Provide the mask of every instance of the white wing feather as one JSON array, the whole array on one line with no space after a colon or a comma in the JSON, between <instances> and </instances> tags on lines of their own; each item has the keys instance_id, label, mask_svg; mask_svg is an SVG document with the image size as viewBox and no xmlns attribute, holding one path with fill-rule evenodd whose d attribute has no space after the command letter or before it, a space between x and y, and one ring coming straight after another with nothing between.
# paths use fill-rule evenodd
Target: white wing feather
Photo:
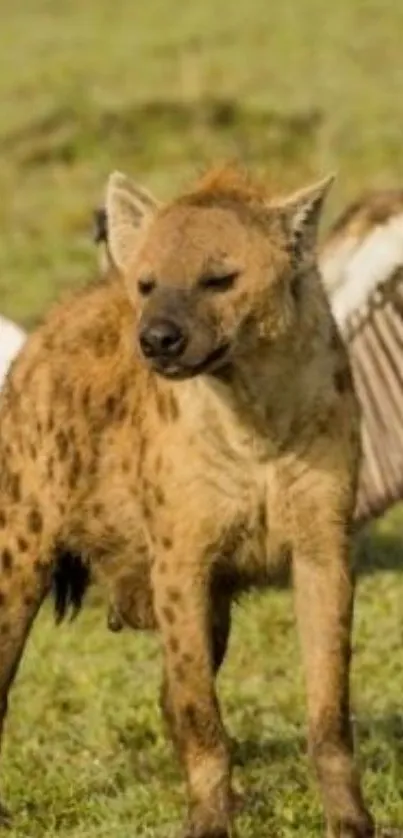
<instances>
[{"instance_id":1,"label":"white wing feather","mask_svg":"<svg viewBox=\"0 0 403 838\"><path fill-rule=\"evenodd\" d=\"M21 328L0 315L0 387L1 387L10 365L20 350L26 338L26 334Z\"/></svg>"}]
</instances>

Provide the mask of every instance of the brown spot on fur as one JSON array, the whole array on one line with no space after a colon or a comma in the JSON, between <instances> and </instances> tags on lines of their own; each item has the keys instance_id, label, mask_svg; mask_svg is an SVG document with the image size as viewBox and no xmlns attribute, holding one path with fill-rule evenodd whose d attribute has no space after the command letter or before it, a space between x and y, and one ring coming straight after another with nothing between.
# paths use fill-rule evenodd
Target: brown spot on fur
<instances>
[{"instance_id":1,"label":"brown spot on fur","mask_svg":"<svg viewBox=\"0 0 403 838\"><path fill-rule=\"evenodd\" d=\"M183 715L187 726L188 726L189 730L196 740L196 741L205 746L206 742L206 729L202 715L197 707L193 704L190 703L185 706Z\"/></svg>"},{"instance_id":2,"label":"brown spot on fur","mask_svg":"<svg viewBox=\"0 0 403 838\"><path fill-rule=\"evenodd\" d=\"M175 421L178 420L180 414L178 404L176 398L171 391L169 394L168 400L169 414L171 421Z\"/></svg>"},{"instance_id":3,"label":"brown spot on fur","mask_svg":"<svg viewBox=\"0 0 403 838\"><path fill-rule=\"evenodd\" d=\"M172 635L169 639L169 644L170 648L173 653L177 653L179 649L179 641L177 637Z\"/></svg>"},{"instance_id":4,"label":"brown spot on fur","mask_svg":"<svg viewBox=\"0 0 403 838\"><path fill-rule=\"evenodd\" d=\"M117 421L123 422L126 418L128 414L128 409L127 404L123 402L120 405L117 409L116 413L116 417Z\"/></svg>"},{"instance_id":5,"label":"brown spot on fur","mask_svg":"<svg viewBox=\"0 0 403 838\"><path fill-rule=\"evenodd\" d=\"M23 537L19 537L17 540L17 545L20 552L26 552L28 549L28 542Z\"/></svg>"},{"instance_id":6,"label":"brown spot on fur","mask_svg":"<svg viewBox=\"0 0 403 838\"><path fill-rule=\"evenodd\" d=\"M145 498L143 498L143 502L142 507L144 516L146 520L151 521L153 518L153 509L150 507Z\"/></svg>"},{"instance_id":7,"label":"brown spot on fur","mask_svg":"<svg viewBox=\"0 0 403 838\"><path fill-rule=\"evenodd\" d=\"M117 401L116 402L116 397L112 395L109 395L106 400L105 403L105 410L106 414L109 419L112 419L116 411Z\"/></svg>"},{"instance_id":8,"label":"brown spot on fur","mask_svg":"<svg viewBox=\"0 0 403 838\"><path fill-rule=\"evenodd\" d=\"M52 454L49 458L47 466L48 479L52 482L54 475L54 458Z\"/></svg>"},{"instance_id":9,"label":"brown spot on fur","mask_svg":"<svg viewBox=\"0 0 403 838\"><path fill-rule=\"evenodd\" d=\"M189 653L187 652L183 653L183 654L181 659L183 664L186 665L192 664L194 660L193 656Z\"/></svg>"},{"instance_id":10,"label":"brown spot on fur","mask_svg":"<svg viewBox=\"0 0 403 838\"><path fill-rule=\"evenodd\" d=\"M130 462L128 459L124 459L122 463L122 472L126 474L130 472L131 466Z\"/></svg>"},{"instance_id":11,"label":"brown spot on fur","mask_svg":"<svg viewBox=\"0 0 403 838\"><path fill-rule=\"evenodd\" d=\"M24 598L24 603L29 609L34 604L35 600L31 595L25 595Z\"/></svg>"},{"instance_id":12,"label":"brown spot on fur","mask_svg":"<svg viewBox=\"0 0 403 838\"><path fill-rule=\"evenodd\" d=\"M194 703L189 703L185 706L183 715L190 732L199 744L204 748L214 746L220 738L220 730L215 717L201 707L197 707Z\"/></svg>"},{"instance_id":13,"label":"brown spot on fur","mask_svg":"<svg viewBox=\"0 0 403 838\"><path fill-rule=\"evenodd\" d=\"M47 569L47 564L39 559L36 559L34 563L34 568L37 574L39 575L43 575Z\"/></svg>"},{"instance_id":14,"label":"brown spot on fur","mask_svg":"<svg viewBox=\"0 0 403 838\"><path fill-rule=\"evenodd\" d=\"M53 432L54 428L54 417L53 413L50 413L48 420L47 429L49 433Z\"/></svg>"},{"instance_id":15,"label":"brown spot on fur","mask_svg":"<svg viewBox=\"0 0 403 838\"><path fill-rule=\"evenodd\" d=\"M265 502L261 503L259 507L258 518L258 523L260 527L266 528L267 524L267 510Z\"/></svg>"},{"instance_id":16,"label":"brown spot on fur","mask_svg":"<svg viewBox=\"0 0 403 838\"><path fill-rule=\"evenodd\" d=\"M5 622L0 623L0 634L3 636L7 635L9 633L10 629L10 625L8 621L3 621Z\"/></svg>"},{"instance_id":17,"label":"brown spot on fur","mask_svg":"<svg viewBox=\"0 0 403 838\"><path fill-rule=\"evenodd\" d=\"M55 439L58 450L60 461L64 461L66 458L68 450L68 440L66 435L64 431L60 430L56 433Z\"/></svg>"},{"instance_id":18,"label":"brown spot on fur","mask_svg":"<svg viewBox=\"0 0 403 838\"><path fill-rule=\"evenodd\" d=\"M319 434L322 435L326 435L328 434L330 425L329 418L328 414L327 414L323 416L318 416L316 423L316 427Z\"/></svg>"},{"instance_id":19,"label":"brown spot on fur","mask_svg":"<svg viewBox=\"0 0 403 838\"><path fill-rule=\"evenodd\" d=\"M3 510L0 510L0 528L4 528L6 526L7 520L6 516Z\"/></svg>"},{"instance_id":20,"label":"brown spot on fur","mask_svg":"<svg viewBox=\"0 0 403 838\"><path fill-rule=\"evenodd\" d=\"M161 488L156 486L155 491L155 499L157 504L161 506L165 503L165 496Z\"/></svg>"},{"instance_id":21,"label":"brown spot on fur","mask_svg":"<svg viewBox=\"0 0 403 838\"><path fill-rule=\"evenodd\" d=\"M3 572L7 573L11 573L13 564L13 556L11 552L8 548L4 548L2 552L1 561L2 559L2 566Z\"/></svg>"},{"instance_id":22,"label":"brown spot on fur","mask_svg":"<svg viewBox=\"0 0 403 838\"><path fill-rule=\"evenodd\" d=\"M118 348L119 342L119 333L111 324L107 327L103 327L102 331L98 332L93 341L92 345L95 355L100 358L114 354Z\"/></svg>"},{"instance_id":23,"label":"brown spot on fur","mask_svg":"<svg viewBox=\"0 0 403 838\"><path fill-rule=\"evenodd\" d=\"M94 455L90 461L87 467L88 475L89 473L92 477L96 475L98 470L98 456Z\"/></svg>"},{"instance_id":24,"label":"brown spot on fur","mask_svg":"<svg viewBox=\"0 0 403 838\"><path fill-rule=\"evenodd\" d=\"M179 589L172 587L168 587L167 590L167 596L171 603L174 603L178 604L182 599L182 595Z\"/></svg>"},{"instance_id":25,"label":"brown spot on fur","mask_svg":"<svg viewBox=\"0 0 403 838\"><path fill-rule=\"evenodd\" d=\"M38 509L34 507L34 508L30 510L27 521L29 529L34 533L38 534L42 532L43 526L43 521L42 516Z\"/></svg>"},{"instance_id":26,"label":"brown spot on fur","mask_svg":"<svg viewBox=\"0 0 403 838\"><path fill-rule=\"evenodd\" d=\"M12 499L17 504L21 499L21 483L19 474L15 473L15 474L11 475L10 488Z\"/></svg>"},{"instance_id":27,"label":"brown spot on fur","mask_svg":"<svg viewBox=\"0 0 403 838\"><path fill-rule=\"evenodd\" d=\"M160 417L163 421L167 421L169 417L169 407L166 399L165 394L157 390L156 393L156 400L157 410Z\"/></svg>"},{"instance_id":28,"label":"brown spot on fur","mask_svg":"<svg viewBox=\"0 0 403 838\"><path fill-rule=\"evenodd\" d=\"M92 510L93 514L96 518L103 514L104 509L103 504L99 502L97 502L93 504Z\"/></svg>"},{"instance_id":29,"label":"brown spot on fur","mask_svg":"<svg viewBox=\"0 0 403 838\"><path fill-rule=\"evenodd\" d=\"M5 604L6 600L6 596L4 592L0 590L0 607Z\"/></svg>"},{"instance_id":30,"label":"brown spot on fur","mask_svg":"<svg viewBox=\"0 0 403 838\"><path fill-rule=\"evenodd\" d=\"M165 549L170 550L172 547L173 543L171 538L166 536L165 535L162 539L162 545Z\"/></svg>"},{"instance_id":31,"label":"brown spot on fur","mask_svg":"<svg viewBox=\"0 0 403 838\"><path fill-rule=\"evenodd\" d=\"M138 467L139 477L142 473L144 468L145 461L145 457L147 445L146 439L142 434L139 441L138 460ZM136 425L138 420L137 415L133 421L133 425Z\"/></svg>"},{"instance_id":32,"label":"brown spot on fur","mask_svg":"<svg viewBox=\"0 0 403 838\"><path fill-rule=\"evenodd\" d=\"M64 394L64 398L67 405L70 408L73 402L74 394L72 388L66 383L68 382L64 382L63 388Z\"/></svg>"},{"instance_id":33,"label":"brown spot on fur","mask_svg":"<svg viewBox=\"0 0 403 838\"><path fill-rule=\"evenodd\" d=\"M84 412L86 413L88 410L90 402L90 395L91 391L89 386L86 386L84 390L82 395L82 399L81 401Z\"/></svg>"},{"instance_id":34,"label":"brown spot on fur","mask_svg":"<svg viewBox=\"0 0 403 838\"><path fill-rule=\"evenodd\" d=\"M176 619L174 610L169 606L165 606L162 610L163 615L167 622L171 625L173 625Z\"/></svg>"},{"instance_id":35,"label":"brown spot on fur","mask_svg":"<svg viewBox=\"0 0 403 838\"><path fill-rule=\"evenodd\" d=\"M71 489L75 488L77 481L81 473L82 468L82 464L81 457L78 451L75 451L73 457L69 473L69 485Z\"/></svg>"},{"instance_id":36,"label":"brown spot on fur","mask_svg":"<svg viewBox=\"0 0 403 838\"><path fill-rule=\"evenodd\" d=\"M183 683L186 679L186 674L183 666L179 663L175 665L174 670L175 676L177 680L179 683Z\"/></svg>"},{"instance_id":37,"label":"brown spot on fur","mask_svg":"<svg viewBox=\"0 0 403 838\"><path fill-rule=\"evenodd\" d=\"M337 391L342 395L344 394L352 388L352 383L350 370L348 366L346 366L341 369L336 371L334 377L335 386Z\"/></svg>"}]
</instances>

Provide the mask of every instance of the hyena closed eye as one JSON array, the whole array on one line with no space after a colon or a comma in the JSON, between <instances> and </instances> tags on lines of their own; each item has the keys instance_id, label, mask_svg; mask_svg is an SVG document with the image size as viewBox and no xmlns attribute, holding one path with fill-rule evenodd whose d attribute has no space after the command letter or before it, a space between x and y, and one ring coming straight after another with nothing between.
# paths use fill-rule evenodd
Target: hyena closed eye
<instances>
[{"instance_id":1,"label":"hyena closed eye","mask_svg":"<svg viewBox=\"0 0 403 838\"><path fill-rule=\"evenodd\" d=\"M231 602L245 589L266 584L274 567L291 557L300 636L306 673L310 747L323 795L328 838L373 836L372 820L365 807L353 758L349 708L349 668L353 591L348 541L358 462L359 421L347 361L333 324L318 274L315 251L318 220L329 179L285 198L270 196L232 170L209 174L193 191L164 206L116 172L109 178L106 205L113 275L56 308L28 342L12 370L0 401L0 707L4 721L8 694L31 623L53 583L61 616L70 602L78 608L90 577L104 582L118 618L137 628L158 627L164 652L162 708L186 776L188 792L187 837L226 838L232 834L233 803L229 749L215 690L215 676L225 655L230 628Z\"/></svg>"}]
</instances>

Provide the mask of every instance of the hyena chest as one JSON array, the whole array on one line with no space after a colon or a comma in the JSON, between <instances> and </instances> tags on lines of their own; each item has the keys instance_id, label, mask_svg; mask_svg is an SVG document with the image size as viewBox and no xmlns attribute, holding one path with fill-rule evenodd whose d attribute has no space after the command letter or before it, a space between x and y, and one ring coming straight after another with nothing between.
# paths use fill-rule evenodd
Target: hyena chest
<instances>
[{"instance_id":1,"label":"hyena chest","mask_svg":"<svg viewBox=\"0 0 403 838\"><path fill-rule=\"evenodd\" d=\"M258 586L266 584L288 563L291 555L291 549L286 512L282 495L277 490L276 483L272 480L268 486L266 480L262 480L244 497L240 496L236 513L234 509L234 518L226 533L225 544L219 561L220 565L233 570L237 588Z\"/></svg>"}]
</instances>

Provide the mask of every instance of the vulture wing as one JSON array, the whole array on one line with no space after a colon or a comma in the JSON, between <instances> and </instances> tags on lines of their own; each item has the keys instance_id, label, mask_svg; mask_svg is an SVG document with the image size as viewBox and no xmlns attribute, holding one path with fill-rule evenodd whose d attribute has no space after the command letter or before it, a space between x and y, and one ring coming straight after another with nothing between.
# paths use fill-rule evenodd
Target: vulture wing
<instances>
[{"instance_id":1,"label":"vulture wing","mask_svg":"<svg viewBox=\"0 0 403 838\"><path fill-rule=\"evenodd\" d=\"M321 269L335 319L346 342L356 388L362 411L362 439L363 453L355 519L361 523L381 514L391 505L403 497L403 191L369 193L347 208L330 231L320 254Z\"/></svg>"}]
</instances>

